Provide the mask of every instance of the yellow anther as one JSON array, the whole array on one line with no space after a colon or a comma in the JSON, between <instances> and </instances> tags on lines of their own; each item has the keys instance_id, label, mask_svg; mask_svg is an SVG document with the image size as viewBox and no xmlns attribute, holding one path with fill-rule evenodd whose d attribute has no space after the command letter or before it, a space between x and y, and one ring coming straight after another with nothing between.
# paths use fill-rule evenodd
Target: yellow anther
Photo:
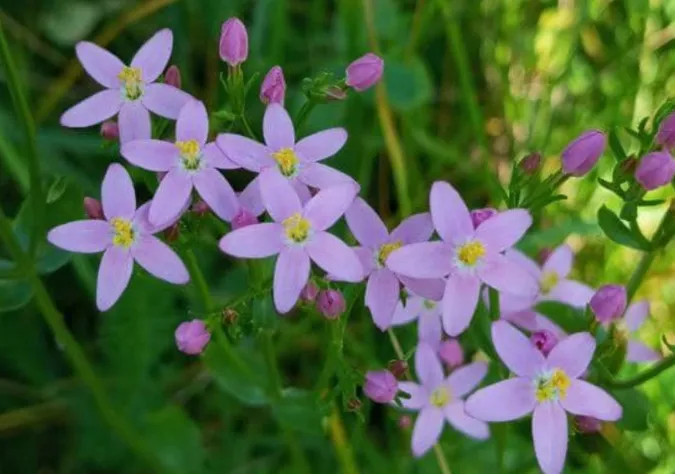
<instances>
[{"instance_id":1,"label":"yellow anther","mask_svg":"<svg viewBox=\"0 0 675 474\"><path fill-rule=\"evenodd\" d=\"M436 307L437 303L436 301L425 299L423 303L424 307L428 310L430 310Z\"/></svg>"},{"instance_id":2,"label":"yellow anther","mask_svg":"<svg viewBox=\"0 0 675 474\"><path fill-rule=\"evenodd\" d=\"M450 392L448 388L444 386L437 388L432 392L429 400L432 405L441 408L450 402L452 397Z\"/></svg>"},{"instance_id":3,"label":"yellow anther","mask_svg":"<svg viewBox=\"0 0 675 474\"><path fill-rule=\"evenodd\" d=\"M538 402L542 402L552 400L564 399L571 383L570 379L565 372L559 369L555 369L550 375L543 377L537 381L537 386L535 395Z\"/></svg>"},{"instance_id":4,"label":"yellow anther","mask_svg":"<svg viewBox=\"0 0 675 474\"><path fill-rule=\"evenodd\" d=\"M472 241L465 244L458 248L457 253L457 257L460 262L464 265L469 266L474 266L484 256L486 252L485 248L481 242L477 241Z\"/></svg>"},{"instance_id":5,"label":"yellow anther","mask_svg":"<svg viewBox=\"0 0 675 474\"><path fill-rule=\"evenodd\" d=\"M201 149L198 141L193 139L183 141L178 141L174 144L180 152L183 163L186 169L190 170L194 170L199 167L201 159Z\"/></svg>"},{"instance_id":6,"label":"yellow anther","mask_svg":"<svg viewBox=\"0 0 675 474\"><path fill-rule=\"evenodd\" d=\"M543 294L548 294L558 283L560 279L559 275L555 272L545 272L542 276L540 282L540 289Z\"/></svg>"},{"instance_id":7,"label":"yellow anther","mask_svg":"<svg viewBox=\"0 0 675 474\"><path fill-rule=\"evenodd\" d=\"M308 239L311 228L310 222L299 213L295 213L283 221L282 224L287 238L296 243L301 243Z\"/></svg>"},{"instance_id":8,"label":"yellow anther","mask_svg":"<svg viewBox=\"0 0 675 474\"><path fill-rule=\"evenodd\" d=\"M402 243L400 240L394 242L383 244L380 248L377 257L378 262L381 266L385 266L386 261L389 255L394 251L402 247Z\"/></svg>"},{"instance_id":9,"label":"yellow anther","mask_svg":"<svg viewBox=\"0 0 675 474\"><path fill-rule=\"evenodd\" d=\"M288 177L293 176L296 171L299 160L297 156L291 148L283 148L275 152L271 155L278 165L280 171L284 176Z\"/></svg>"},{"instance_id":10,"label":"yellow anther","mask_svg":"<svg viewBox=\"0 0 675 474\"><path fill-rule=\"evenodd\" d=\"M118 75L118 77L123 84L126 96L132 100L139 98L142 93L142 74L140 68L128 67L126 65Z\"/></svg>"},{"instance_id":11,"label":"yellow anther","mask_svg":"<svg viewBox=\"0 0 675 474\"><path fill-rule=\"evenodd\" d=\"M133 243L135 239L135 233L131 222L126 219L117 217L112 219L110 222L113 230L113 238L112 240L114 245L129 248Z\"/></svg>"}]
</instances>

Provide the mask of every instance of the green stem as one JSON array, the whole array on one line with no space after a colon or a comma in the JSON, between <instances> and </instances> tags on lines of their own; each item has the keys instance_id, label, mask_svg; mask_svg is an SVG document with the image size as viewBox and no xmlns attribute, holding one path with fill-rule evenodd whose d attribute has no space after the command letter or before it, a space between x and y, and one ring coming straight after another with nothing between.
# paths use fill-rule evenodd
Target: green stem
<instances>
[{"instance_id":1,"label":"green stem","mask_svg":"<svg viewBox=\"0 0 675 474\"><path fill-rule=\"evenodd\" d=\"M621 381L612 381L608 382L608 387L615 389L628 389L639 385L657 376L664 371L675 365L675 354L671 354L671 355L654 364L651 368L630 379Z\"/></svg>"},{"instance_id":2,"label":"green stem","mask_svg":"<svg viewBox=\"0 0 675 474\"><path fill-rule=\"evenodd\" d=\"M308 99L302 106L298 112L294 120L296 133L299 131L311 112L317 104L314 100Z\"/></svg>"},{"instance_id":3,"label":"green stem","mask_svg":"<svg viewBox=\"0 0 675 474\"><path fill-rule=\"evenodd\" d=\"M188 249L185 254L186 258L186 262L189 272L194 283L202 300L205 312L209 312L213 309L214 305L209 289L204 276L200 268L195 255L192 249Z\"/></svg>"},{"instance_id":4,"label":"green stem","mask_svg":"<svg viewBox=\"0 0 675 474\"><path fill-rule=\"evenodd\" d=\"M38 158L35 126L28 103L22 89L18 73L0 22L0 58L3 65L11 97L19 119L23 126L24 137L27 151L26 155L30 182L30 196L33 208L33 225L31 229L31 237L29 247L29 255L34 258L38 245L42 239L45 203L41 180L40 164Z\"/></svg>"},{"instance_id":5,"label":"green stem","mask_svg":"<svg viewBox=\"0 0 675 474\"><path fill-rule=\"evenodd\" d=\"M259 141L258 137L252 129L249 124L243 112L240 116L243 125L246 131L246 132L249 136L251 138L254 140Z\"/></svg>"},{"instance_id":6,"label":"green stem","mask_svg":"<svg viewBox=\"0 0 675 474\"><path fill-rule=\"evenodd\" d=\"M270 396L275 400L280 400L282 393L282 384L276 361L275 352L271 332L268 330L264 330L262 336L263 350L270 380Z\"/></svg>"},{"instance_id":7,"label":"green stem","mask_svg":"<svg viewBox=\"0 0 675 474\"><path fill-rule=\"evenodd\" d=\"M490 316L492 321L497 321L500 317L500 305L499 294L497 290L491 287L489 289L489 306Z\"/></svg>"}]
</instances>

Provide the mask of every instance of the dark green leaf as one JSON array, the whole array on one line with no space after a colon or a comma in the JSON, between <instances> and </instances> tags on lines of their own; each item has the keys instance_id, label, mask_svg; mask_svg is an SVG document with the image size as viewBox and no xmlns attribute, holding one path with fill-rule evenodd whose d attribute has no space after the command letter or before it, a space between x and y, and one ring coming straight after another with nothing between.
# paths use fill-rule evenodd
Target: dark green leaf
<instances>
[{"instance_id":1,"label":"dark green leaf","mask_svg":"<svg viewBox=\"0 0 675 474\"><path fill-rule=\"evenodd\" d=\"M303 390L295 388L288 388L283 391L281 400L275 402L272 408L272 412L276 420L290 429L311 435L321 436L323 432L322 427L322 422L323 414L317 401L316 397L313 393Z\"/></svg>"},{"instance_id":2,"label":"dark green leaf","mask_svg":"<svg viewBox=\"0 0 675 474\"><path fill-rule=\"evenodd\" d=\"M193 473L197 474L204 472L205 451L201 441L200 429L179 407L168 405L158 411L150 414L146 417L146 426L145 435L158 457L169 472L185 474Z\"/></svg>"},{"instance_id":3,"label":"dark green leaf","mask_svg":"<svg viewBox=\"0 0 675 474\"><path fill-rule=\"evenodd\" d=\"M65 178L61 177L57 177L53 182L48 190L46 200L47 204L51 204L55 202L60 199L66 190L67 182Z\"/></svg>"},{"instance_id":4,"label":"dark green leaf","mask_svg":"<svg viewBox=\"0 0 675 474\"><path fill-rule=\"evenodd\" d=\"M387 91L391 105L395 109L401 111L407 111L427 104L431 100L433 91L430 77L426 67L422 61L415 57L413 60L403 63L395 59L387 59L387 66L384 71L384 75L387 86Z\"/></svg>"},{"instance_id":5,"label":"dark green leaf","mask_svg":"<svg viewBox=\"0 0 675 474\"><path fill-rule=\"evenodd\" d=\"M609 239L621 245L640 250L647 251L649 250L649 246L639 240L629 228L616 215L605 206L602 206L598 212L598 223L605 234Z\"/></svg>"},{"instance_id":6,"label":"dark green leaf","mask_svg":"<svg viewBox=\"0 0 675 474\"><path fill-rule=\"evenodd\" d=\"M648 427L648 423L647 419L649 414L650 406L649 399L640 391L636 389L630 389L626 390L618 390L611 393L623 408L623 417L618 421L617 426L621 429L631 431L645 431Z\"/></svg>"},{"instance_id":7,"label":"dark green leaf","mask_svg":"<svg viewBox=\"0 0 675 474\"><path fill-rule=\"evenodd\" d=\"M0 280L0 312L6 312L18 309L26 305L31 299L33 294L31 286L24 281Z\"/></svg>"},{"instance_id":8,"label":"dark green leaf","mask_svg":"<svg viewBox=\"0 0 675 474\"><path fill-rule=\"evenodd\" d=\"M613 154L616 161L619 162L623 161L628 157L618 137L616 129L610 131L608 140L610 148Z\"/></svg>"},{"instance_id":9,"label":"dark green leaf","mask_svg":"<svg viewBox=\"0 0 675 474\"><path fill-rule=\"evenodd\" d=\"M536 311L546 316L561 327L565 331L569 333L589 330L589 322L585 319L583 311L559 302L549 301L540 303L536 307Z\"/></svg>"}]
</instances>

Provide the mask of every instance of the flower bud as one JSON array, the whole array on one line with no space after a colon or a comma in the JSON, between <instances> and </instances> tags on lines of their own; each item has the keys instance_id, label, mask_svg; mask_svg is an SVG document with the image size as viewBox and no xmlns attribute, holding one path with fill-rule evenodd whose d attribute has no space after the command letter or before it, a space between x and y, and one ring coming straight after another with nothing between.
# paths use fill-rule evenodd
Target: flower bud
<instances>
[{"instance_id":1,"label":"flower bud","mask_svg":"<svg viewBox=\"0 0 675 474\"><path fill-rule=\"evenodd\" d=\"M599 432L602 427L602 422L595 418L588 416L579 415L574 417L575 426L579 432L588 434L595 433Z\"/></svg>"},{"instance_id":2,"label":"flower bud","mask_svg":"<svg viewBox=\"0 0 675 474\"><path fill-rule=\"evenodd\" d=\"M201 216L202 216L206 214L210 211L208 204L204 201L200 199L193 204L191 211Z\"/></svg>"},{"instance_id":3,"label":"flower bud","mask_svg":"<svg viewBox=\"0 0 675 474\"><path fill-rule=\"evenodd\" d=\"M471 218L475 229L476 228L485 221L497 214L496 210L492 208L485 208L481 209L471 210Z\"/></svg>"},{"instance_id":4,"label":"flower bud","mask_svg":"<svg viewBox=\"0 0 675 474\"><path fill-rule=\"evenodd\" d=\"M408 415L403 415L399 418L398 423L398 427L405 431L409 430L412 426L412 418Z\"/></svg>"},{"instance_id":5,"label":"flower bud","mask_svg":"<svg viewBox=\"0 0 675 474\"><path fill-rule=\"evenodd\" d=\"M406 373L408 369L408 363L404 360L393 360L389 362L388 367L389 371L393 374L395 378L399 379L404 378Z\"/></svg>"},{"instance_id":6,"label":"flower bud","mask_svg":"<svg viewBox=\"0 0 675 474\"><path fill-rule=\"evenodd\" d=\"M176 88L181 89L181 76L180 69L175 65L171 65L166 71L164 77L164 83L172 86Z\"/></svg>"},{"instance_id":7,"label":"flower bud","mask_svg":"<svg viewBox=\"0 0 675 474\"><path fill-rule=\"evenodd\" d=\"M341 292L336 290L323 290L319 292L316 302L317 307L326 319L335 319L345 311L346 305L344 298Z\"/></svg>"},{"instance_id":8,"label":"flower bud","mask_svg":"<svg viewBox=\"0 0 675 474\"><path fill-rule=\"evenodd\" d=\"M377 403L389 403L393 401L398 391L398 384L396 379L393 374L386 370L382 370L380 371L371 371L367 372L363 389L366 396Z\"/></svg>"},{"instance_id":9,"label":"flower bud","mask_svg":"<svg viewBox=\"0 0 675 474\"><path fill-rule=\"evenodd\" d=\"M110 120L103 122L100 128L100 133L103 139L110 141L117 141L119 138L119 128L117 122Z\"/></svg>"},{"instance_id":10,"label":"flower bud","mask_svg":"<svg viewBox=\"0 0 675 474\"><path fill-rule=\"evenodd\" d=\"M313 303L316 299L319 292L318 286L311 279L305 286L301 292L300 296L301 300L307 303Z\"/></svg>"},{"instance_id":11,"label":"flower bud","mask_svg":"<svg viewBox=\"0 0 675 474\"><path fill-rule=\"evenodd\" d=\"M524 174L529 176L535 174L539 168L541 164L541 155L538 151L530 154L525 157L519 162L519 166L521 170Z\"/></svg>"},{"instance_id":12,"label":"flower bud","mask_svg":"<svg viewBox=\"0 0 675 474\"><path fill-rule=\"evenodd\" d=\"M561 154L563 173L578 177L582 176L589 172L594 166L604 151L607 141L605 134L598 130L591 130L583 133L570 143L566 147Z\"/></svg>"},{"instance_id":13,"label":"flower bud","mask_svg":"<svg viewBox=\"0 0 675 474\"><path fill-rule=\"evenodd\" d=\"M189 322L184 322L179 325L175 332L175 339L177 347L180 351L190 355L195 355L200 354L208 343L211 336L204 321L195 319Z\"/></svg>"},{"instance_id":14,"label":"flower bud","mask_svg":"<svg viewBox=\"0 0 675 474\"><path fill-rule=\"evenodd\" d=\"M233 17L224 22L221 29L221 34L219 46L219 51L221 59L233 67L237 66L245 61L248 55L248 38L247 31L243 23L237 18Z\"/></svg>"},{"instance_id":15,"label":"flower bud","mask_svg":"<svg viewBox=\"0 0 675 474\"><path fill-rule=\"evenodd\" d=\"M550 351L554 348L558 341L557 337L550 331L546 330L541 330L533 332L530 338L531 343L541 352L546 356L550 353Z\"/></svg>"},{"instance_id":16,"label":"flower bud","mask_svg":"<svg viewBox=\"0 0 675 474\"><path fill-rule=\"evenodd\" d=\"M278 103L283 105L285 96L286 85L282 68L279 66L273 66L265 77L262 83L260 93L260 100L265 104L274 103Z\"/></svg>"},{"instance_id":17,"label":"flower bud","mask_svg":"<svg viewBox=\"0 0 675 474\"><path fill-rule=\"evenodd\" d=\"M242 207L233 218L231 222L232 228L234 230L251 225L259 223L257 217L250 212L246 209Z\"/></svg>"},{"instance_id":18,"label":"flower bud","mask_svg":"<svg viewBox=\"0 0 675 474\"><path fill-rule=\"evenodd\" d=\"M96 199L89 197L85 197L84 200L83 205L86 216L90 219L104 219L103 211L102 207L101 202Z\"/></svg>"},{"instance_id":19,"label":"flower bud","mask_svg":"<svg viewBox=\"0 0 675 474\"><path fill-rule=\"evenodd\" d=\"M621 317L625 311L627 303L627 296L625 287L620 285L605 285L598 289L591 299L589 304L598 321L604 324L609 323Z\"/></svg>"},{"instance_id":20,"label":"flower bud","mask_svg":"<svg viewBox=\"0 0 675 474\"><path fill-rule=\"evenodd\" d=\"M464 360L463 350L458 340L454 339L448 339L441 343L438 354L441 360L445 363L448 368L454 368L463 364Z\"/></svg>"},{"instance_id":21,"label":"flower bud","mask_svg":"<svg viewBox=\"0 0 675 474\"><path fill-rule=\"evenodd\" d=\"M673 112L665 118L661 123L656 137L656 143L664 147L669 149L675 147L675 112Z\"/></svg>"},{"instance_id":22,"label":"flower bud","mask_svg":"<svg viewBox=\"0 0 675 474\"><path fill-rule=\"evenodd\" d=\"M647 190L653 190L668 184L672 180L675 175L675 161L669 153L665 152L653 152L646 155L639 161L635 174L635 178L642 187Z\"/></svg>"},{"instance_id":23,"label":"flower bud","mask_svg":"<svg viewBox=\"0 0 675 474\"><path fill-rule=\"evenodd\" d=\"M346 68L346 84L359 92L363 91L371 87L379 81L383 73L384 65L384 60L373 53L368 53L354 61Z\"/></svg>"}]
</instances>

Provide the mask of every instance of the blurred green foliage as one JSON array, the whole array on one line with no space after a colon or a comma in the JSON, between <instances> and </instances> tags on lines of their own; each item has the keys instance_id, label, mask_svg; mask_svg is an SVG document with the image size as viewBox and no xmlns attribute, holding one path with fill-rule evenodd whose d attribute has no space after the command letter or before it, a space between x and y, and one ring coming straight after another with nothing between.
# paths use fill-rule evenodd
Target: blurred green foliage
<instances>
[{"instance_id":1,"label":"blurred green foliage","mask_svg":"<svg viewBox=\"0 0 675 474\"><path fill-rule=\"evenodd\" d=\"M175 38L172 62L182 69L183 87L216 111L224 99L217 75L226 68L217 55L220 24L231 15L241 17L249 28L251 53L243 68L248 76L280 63L290 88L285 105L294 112L302 105L301 80L327 70L340 75L347 62L377 47L385 58L385 95L369 92L315 108L301 133L339 125L349 129L348 146L330 162L360 180L362 193L391 224L399 220L402 194L414 211L425 209L430 182L449 179L473 206L481 207L499 200L488 178L495 171L505 183L513 162L531 151L541 151L546 169L553 170L564 145L584 129L619 130L614 138L631 154L640 146L622 127L635 126L675 92L675 2L656 0L490 0L467 2L440 0L231 0L147 0L25 0L0 6L0 18L38 123L38 149L48 195L47 228L80 216L83 195L99 197L100 181L109 162L120 160L115 146L103 146L96 130L68 130L57 125L60 113L98 87L73 64L75 42L102 35L111 50L127 61L142 42L160 27L171 27ZM357 291L347 294L352 308L339 324L341 347L328 345L333 327L315 313L293 314L277 321L269 300L240 306L238 319L218 331L203 358L187 358L173 347L173 329L183 320L205 316L195 288L177 289L138 272L124 296L111 312L99 314L93 305L97 257L68 255L45 245L38 248L38 266L50 294L101 379L119 417L127 419L168 472L193 473L408 473L439 472L432 453L417 461L410 456L409 431L399 427L399 413L365 401L356 414L339 408L353 406L360 374L395 357L386 336L375 329ZM136 473L149 471L102 419L88 390L68 365L59 343L40 318L27 281L1 279L0 290L0 473ZM624 421L599 435L573 435L565 473L651 472L657 474L675 473L675 373L665 373L636 390L617 392L626 410ZM607 175L613 164L608 153L591 177L565 183L569 199L548 208L522 247L532 254L567 241L578 253L574 275L592 285L627 281L640 255L603 238L595 217L602 204L618 213L619 201L593 179ZM493 440L479 444L447 429L441 443L454 473L496 472L498 446L505 441L504 473L538 472L526 420L493 430ZM20 237L26 233L28 177L21 133L6 87L0 89L0 198ZM656 347L662 335L675 342L675 254L672 243L654 264L638 295L652 301L652 317L640 335ZM249 283L243 265L220 254L212 231L195 249L217 304L224 305L244 293ZM274 319L277 359L285 391L271 396L260 344L260 326ZM217 347L229 339L237 341L234 350L254 373L239 370ZM482 345L483 328L477 325L461 339L469 354ZM263 108L252 93L247 108L254 129L259 130ZM640 215L644 229L654 229L664 208L657 206ZM405 351L415 342L414 327L400 331ZM394 147L387 138L387 109L393 114ZM327 360L339 377L324 380L322 369ZM13 270L7 254L0 253L0 271ZM248 176L234 173L234 188L242 190ZM626 367L623 376L637 373L637 367ZM655 197L673 197L669 188ZM390 161L398 152L403 162Z\"/></svg>"}]
</instances>

